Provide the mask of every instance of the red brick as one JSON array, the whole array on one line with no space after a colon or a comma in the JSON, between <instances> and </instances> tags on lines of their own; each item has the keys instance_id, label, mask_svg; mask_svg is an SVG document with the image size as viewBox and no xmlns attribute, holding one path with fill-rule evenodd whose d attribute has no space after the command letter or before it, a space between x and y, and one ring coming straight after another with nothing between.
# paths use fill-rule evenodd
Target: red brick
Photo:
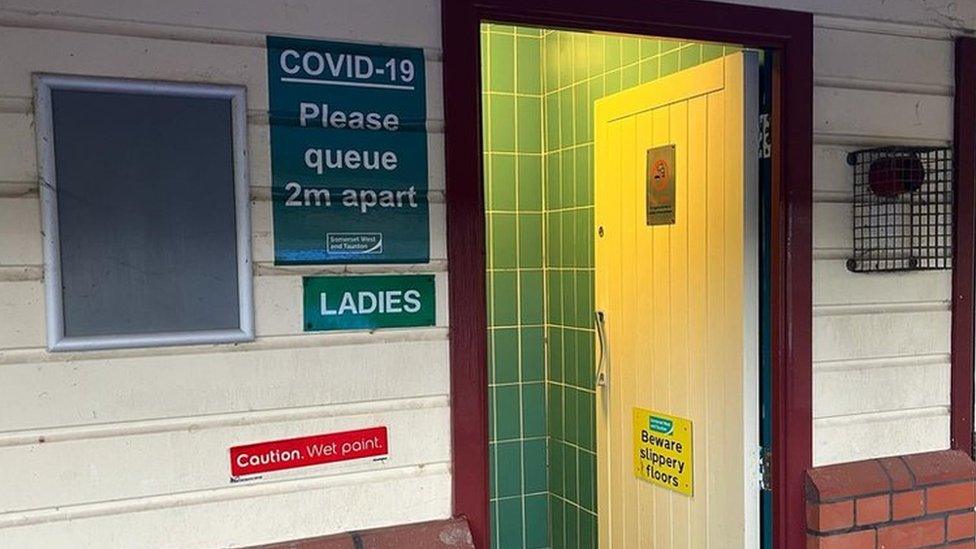
<instances>
[{"instance_id":1,"label":"red brick","mask_svg":"<svg viewBox=\"0 0 976 549\"><path fill-rule=\"evenodd\" d=\"M898 493L892 495L892 520L897 521L922 516L925 512L924 490L916 490L914 491Z\"/></svg>"},{"instance_id":2,"label":"red brick","mask_svg":"<svg viewBox=\"0 0 976 549\"><path fill-rule=\"evenodd\" d=\"M807 472L806 487L808 499L815 502L827 502L861 496L875 495L891 491L891 483L887 474L877 460L862 461L825 466L812 469Z\"/></svg>"},{"instance_id":3,"label":"red brick","mask_svg":"<svg viewBox=\"0 0 976 549\"><path fill-rule=\"evenodd\" d=\"M976 513L971 511L966 513L951 515L947 518L947 540L951 541L968 539L973 540L976 535Z\"/></svg>"},{"instance_id":4,"label":"red brick","mask_svg":"<svg viewBox=\"0 0 976 549\"><path fill-rule=\"evenodd\" d=\"M891 481L892 490L897 491L908 490L914 487L914 478L906 465L902 459L898 457L892 457L888 458L883 458L878 460L880 464L886 471Z\"/></svg>"},{"instance_id":5,"label":"red brick","mask_svg":"<svg viewBox=\"0 0 976 549\"><path fill-rule=\"evenodd\" d=\"M945 523L943 518L922 521L905 523L897 525L878 528L878 549L911 549L940 544L944 541Z\"/></svg>"},{"instance_id":6,"label":"red brick","mask_svg":"<svg viewBox=\"0 0 976 549\"><path fill-rule=\"evenodd\" d=\"M890 517L890 503L888 495L880 495L856 500L856 522L858 526L870 525L888 521Z\"/></svg>"},{"instance_id":7,"label":"red brick","mask_svg":"<svg viewBox=\"0 0 976 549\"><path fill-rule=\"evenodd\" d=\"M926 496L927 506L927 512L931 514L954 510L970 509L976 506L976 482L970 481L965 482L941 486L928 487Z\"/></svg>"},{"instance_id":8,"label":"red brick","mask_svg":"<svg viewBox=\"0 0 976 549\"><path fill-rule=\"evenodd\" d=\"M840 502L824 504L810 503L807 504L807 527L813 531L822 532L827 532L849 528L854 524L854 500L848 500Z\"/></svg>"},{"instance_id":9,"label":"red brick","mask_svg":"<svg viewBox=\"0 0 976 549\"><path fill-rule=\"evenodd\" d=\"M876 533L874 529L848 533L820 536L809 535L807 545L808 549L875 549Z\"/></svg>"},{"instance_id":10,"label":"red brick","mask_svg":"<svg viewBox=\"0 0 976 549\"><path fill-rule=\"evenodd\" d=\"M902 458L914 477L917 485L922 486L976 479L976 464L965 453L954 450L947 450L906 456Z\"/></svg>"},{"instance_id":11,"label":"red brick","mask_svg":"<svg viewBox=\"0 0 976 549\"><path fill-rule=\"evenodd\" d=\"M947 548L954 549L976 549L976 541L970 540L956 542L946 545Z\"/></svg>"}]
</instances>

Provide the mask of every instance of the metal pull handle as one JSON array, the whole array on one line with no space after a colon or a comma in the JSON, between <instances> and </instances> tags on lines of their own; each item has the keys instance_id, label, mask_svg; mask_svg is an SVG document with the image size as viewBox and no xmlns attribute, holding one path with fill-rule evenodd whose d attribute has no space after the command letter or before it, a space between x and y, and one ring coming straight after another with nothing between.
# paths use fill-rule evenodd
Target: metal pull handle
<instances>
[{"instance_id":1,"label":"metal pull handle","mask_svg":"<svg viewBox=\"0 0 976 549\"><path fill-rule=\"evenodd\" d=\"M607 386L608 380L609 360L610 362L608 342L606 335L605 322L605 312L596 310L595 315L596 325L600 348L600 351L596 374L596 386Z\"/></svg>"}]
</instances>

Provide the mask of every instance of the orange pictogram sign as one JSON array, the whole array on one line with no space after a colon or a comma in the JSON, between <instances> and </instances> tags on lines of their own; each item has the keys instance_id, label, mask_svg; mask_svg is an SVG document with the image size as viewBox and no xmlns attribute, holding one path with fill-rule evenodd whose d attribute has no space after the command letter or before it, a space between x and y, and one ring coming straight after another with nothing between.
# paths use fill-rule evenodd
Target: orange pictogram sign
<instances>
[{"instance_id":1,"label":"orange pictogram sign","mask_svg":"<svg viewBox=\"0 0 976 549\"><path fill-rule=\"evenodd\" d=\"M646 195L647 225L675 224L675 180L674 176L675 146L671 145L647 149Z\"/></svg>"},{"instance_id":2,"label":"orange pictogram sign","mask_svg":"<svg viewBox=\"0 0 976 549\"><path fill-rule=\"evenodd\" d=\"M665 190L669 182L668 173L669 171L667 162L663 159L658 159L652 167L651 172L652 183L654 190L659 191Z\"/></svg>"}]
</instances>

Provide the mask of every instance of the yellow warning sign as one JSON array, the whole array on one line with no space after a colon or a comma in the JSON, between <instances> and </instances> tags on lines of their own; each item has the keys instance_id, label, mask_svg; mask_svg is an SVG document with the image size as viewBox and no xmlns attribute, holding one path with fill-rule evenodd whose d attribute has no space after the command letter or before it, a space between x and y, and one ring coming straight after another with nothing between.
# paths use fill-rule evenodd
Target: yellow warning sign
<instances>
[{"instance_id":1,"label":"yellow warning sign","mask_svg":"<svg viewBox=\"0 0 976 549\"><path fill-rule=\"evenodd\" d=\"M641 479L687 496L693 496L693 449L692 424L690 420L640 408L633 408L634 469L635 476Z\"/></svg>"}]
</instances>

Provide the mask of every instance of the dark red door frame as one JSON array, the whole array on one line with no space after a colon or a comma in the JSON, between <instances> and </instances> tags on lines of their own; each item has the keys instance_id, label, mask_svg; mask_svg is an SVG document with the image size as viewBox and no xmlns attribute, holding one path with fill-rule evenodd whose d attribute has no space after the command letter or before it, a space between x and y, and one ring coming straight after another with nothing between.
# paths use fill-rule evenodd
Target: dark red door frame
<instances>
[{"instance_id":1,"label":"dark red door frame","mask_svg":"<svg viewBox=\"0 0 976 549\"><path fill-rule=\"evenodd\" d=\"M955 72L955 110L954 133L956 173L953 211L954 215L954 255L952 281L951 370L951 447L972 454L973 449L974 363L974 288L976 273L974 269L974 246L976 242L976 148L976 38L959 38L956 43Z\"/></svg>"},{"instance_id":2,"label":"dark red door frame","mask_svg":"<svg viewBox=\"0 0 976 549\"><path fill-rule=\"evenodd\" d=\"M484 209L482 179L479 25L483 20L545 27L627 33L742 44L775 50L773 133L772 275L773 449L774 539L776 547L802 547L806 545L803 480L812 460L812 368L811 364L812 280L812 15L804 13L691 0L599 0L442 0L446 165L453 470L453 509L456 514L468 516L477 548L489 547L488 432Z\"/></svg>"}]
</instances>

